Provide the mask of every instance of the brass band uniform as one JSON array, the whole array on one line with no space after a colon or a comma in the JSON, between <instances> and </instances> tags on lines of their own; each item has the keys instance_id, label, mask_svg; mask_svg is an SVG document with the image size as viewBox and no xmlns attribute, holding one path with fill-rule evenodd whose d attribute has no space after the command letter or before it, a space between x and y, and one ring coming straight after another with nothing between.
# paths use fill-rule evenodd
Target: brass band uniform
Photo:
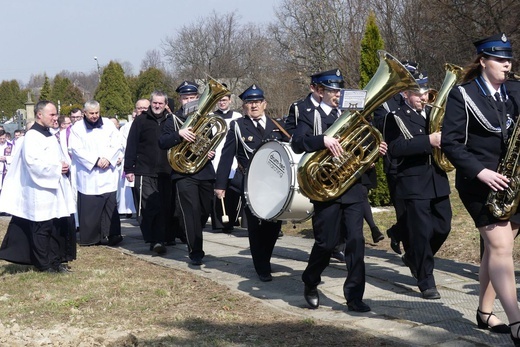
<instances>
[{"instance_id":1,"label":"brass band uniform","mask_svg":"<svg viewBox=\"0 0 520 347\"><path fill-rule=\"evenodd\" d=\"M517 88L508 89L507 74L511 70L512 46L505 34L498 34L474 43L477 53L476 58L465 69L462 84L453 88L448 97L443 125L442 142L443 151L456 169L456 188L465 207L472 218L484 241L484 250L479 271L479 304L476 316L478 327L500 333L510 333L515 346L520 346L519 332L520 328L520 311L518 307L513 258L512 254L514 241L520 222L520 215L505 216L503 220L497 219L491 212L486 202L490 191L502 191L510 185L511 172L499 172L499 163L503 160L508 161L506 154L510 140L516 147L518 139L511 137L513 129L518 126L518 108L520 104L520 95ZM510 323L511 330L492 313L495 297L499 298Z\"/></svg>"},{"instance_id":2,"label":"brass band uniform","mask_svg":"<svg viewBox=\"0 0 520 347\"><path fill-rule=\"evenodd\" d=\"M319 294L317 288L321 281L321 274L329 264L331 255L335 248L343 238L346 242L345 249L346 263L348 274L344 284L344 293L349 310L361 312L370 311L370 307L362 301L365 289L365 265L364 260L365 240L363 234L363 225L365 189L359 179L353 186L335 200L323 202L311 201L314 206L314 214L312 221L315 241L305 270L301 276L304 283L304 297L311 308L319 308ZM295 153L312 152L323 150L330 150L334 156L339 154L337 148L341 146L337 140L322 133L338 119L338 102L340 91L344 84L343 78L339 70L329 70L314 76L319 86L319 92L322 99L320 106L312 112L306 112L299 115L298 124L292 138L292 147Z\"/></svg>"},{"instance_id":3,"label":"brass band uniform","mask_svg":"<svg viewBox=\"0 0 520 347\"><path fill-rule=\"evenodd\" d=\"M257 85L252 85L239 96L244 102L243 111L244 117L232 122L223 148L217 172L217 177L215 187L215 193L219 199L225 195L230 170L235 156L238 162L238 169L232 181L232 185L243 192L244 182L244 174L248 168L254 153L265 141L272 140L288 141L288 139L275 124L273 120L265 115L266 102L263 91ZM252 213L250 208L246 205L245 212L251 253L255 269L261 281L267 282L272 280L270 259L280 230L281 222L273 222L260 219Z\"/></svg>"},{"instance_id":4,"label":"brass band uniform","mask_svg":"<svg viewBox=\"0 0 520 347\"><path fill-rule=\"evenodd\" d=\"M395 190L396 198L404 200L406 212L404 216L410 244L402 258L404 263L409 266L412 273L417 279L417 284L424 299L440 299L440 294L437 289L433 273L434 267L434 256L446 239L451 229L451 219L452 215L449 197L450 192L449 183L446 173L438 167L432 157L432 147L440 147L440 132L429 134L429 120L430 107L424 107L428 98L427 81L425 74L416 73L414 76L421 89L417 90L407 90L403 92L405 103L398 110L387 116L385 139L388 144L388 153L398 161Z\"/></svg>"},{"instance_id":5,"label":"brass band uniform","mask_svg":"<svg viewBox=\"0 0 520 347\"><path fill-rule=\"evenodd\" d=\"M205 254L203 250L203 229L209 217L212 205L213 193L213 186L215 178L215 172L212 164L209 159L199 171L192 174L179 172L172 170L172 179L175 187L174 191L176 195L178 205L174 207L179 210L181 221L181 225L184 229L187 241L189 256L192 264L197 266L202 265L202 260ZM178 128L175 123L176 117L168 117L166 121L161 135L159 138L159 147L162 149L170 149L175 150L175 146L177 146L184 141L195 141L196 134L192 132L191 128ZM178 94L192 95L196 96L188 103L196 106L197 100L196 94L198 89L195 83L186 81L177 89ZM183 114L178 116L184 123L191 112L190 107L183 103Z\"/></svg>"}]
</instances>

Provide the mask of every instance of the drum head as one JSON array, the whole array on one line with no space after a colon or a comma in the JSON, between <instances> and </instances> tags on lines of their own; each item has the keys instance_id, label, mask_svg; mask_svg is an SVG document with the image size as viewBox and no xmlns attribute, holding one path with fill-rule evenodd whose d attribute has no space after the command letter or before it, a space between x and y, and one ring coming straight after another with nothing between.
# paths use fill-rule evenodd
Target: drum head
<instances>
[{"instance_id":1,"label":"drum head","mask_svg":"<svg viewBox=\"0 0 520 347\"><path fill-rule=\"evenodd\" d=\"M291 168L291 162L289 154L282 144L275 141L265 143L259 148L252 159L248 171L245 182L245 193L249 206L254 214L260 218L268 220L272 219L281 214L286 205L291 193L291 187L294 179Z\"/></svg>"}]
</instances>

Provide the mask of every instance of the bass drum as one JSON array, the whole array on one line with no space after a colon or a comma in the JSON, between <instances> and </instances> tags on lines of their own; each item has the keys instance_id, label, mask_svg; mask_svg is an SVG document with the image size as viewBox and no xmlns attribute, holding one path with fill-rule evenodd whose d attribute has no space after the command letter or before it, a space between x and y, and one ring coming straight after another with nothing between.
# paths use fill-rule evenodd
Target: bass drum
<instances>
[{"instance_id":1,"label":"bass drum","mask_svg":"<svg viewBox=\"0 0 520 347\"><path fill-rule=\"evenodd\" d=\"M296 175L299 160L303 154L295 154L291 149L290 144L276 141L269 141L258 148L252 159L245 178L244 189L246 201L252 213L260 219L272 221L289 221L295 223L304 222L312 216L313 206L309 199L300 193Z\"/></svg>"}]
</instances>

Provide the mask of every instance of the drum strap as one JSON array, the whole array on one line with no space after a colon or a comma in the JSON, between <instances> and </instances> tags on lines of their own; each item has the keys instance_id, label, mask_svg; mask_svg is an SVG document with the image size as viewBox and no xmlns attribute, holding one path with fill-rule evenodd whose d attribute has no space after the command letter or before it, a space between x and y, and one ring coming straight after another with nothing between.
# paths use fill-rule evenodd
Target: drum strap
<instances>
[{"instance_id":1,"label":"drum strap","mask_svg":"<svg viewBox=\"0 0 520 347\"><path fill-rule=\"evenodd\" d=\"M271 118L271 119L274 123L285 136L289 139L292 137L288 134L288 133L275 119Z\"/></svg>"}]
</instances>

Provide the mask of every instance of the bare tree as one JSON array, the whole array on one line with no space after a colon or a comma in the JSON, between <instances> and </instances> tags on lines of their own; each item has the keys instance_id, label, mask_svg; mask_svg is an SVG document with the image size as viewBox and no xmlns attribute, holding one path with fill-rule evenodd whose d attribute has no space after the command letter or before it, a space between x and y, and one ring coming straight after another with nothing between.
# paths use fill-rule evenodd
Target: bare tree
<instances>
[{"instance_id":1,"label":"bare tree","mask_svg":"<svg viewBox=\"0 0 520 347\"><path fill-rule=\"evenodd\" d=\"M141 65L141 71L145 71L151 68L155 68L159 70L164 70L164 64L162 60L161 52L157 49L152 49L154 50L148 50L145 54L145 58L142 60Z\"/></svg>"},{"instance_id":2,"label":"bare tree","mask_svg":"<svg viewBox=\"0 0 520 347\"><path fill-rule=\"evenodd\" d=\"M176 36L166 38L163 43L163 52L168 62L181 78L203 78L207 74L216 78L232 77L238 79L247 75L250 64L243 59L249 55L244 50L245 43L248 39L248 32L244 32L243 27L239 24L236 13L230 13L222 15L213 12L209 17L199 19L194 24L182 27Z\"/></svg>"}]
</instances>

